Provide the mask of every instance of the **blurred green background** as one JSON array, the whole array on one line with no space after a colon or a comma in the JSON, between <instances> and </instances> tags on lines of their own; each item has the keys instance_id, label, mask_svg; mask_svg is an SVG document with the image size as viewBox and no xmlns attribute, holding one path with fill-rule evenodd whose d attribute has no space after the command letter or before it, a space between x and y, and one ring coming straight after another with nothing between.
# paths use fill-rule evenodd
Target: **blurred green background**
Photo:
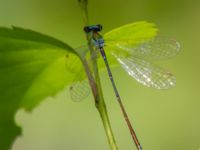
<instances>
[{"instance_id":1,"label":"blurred green background","mask_svg":"<svg viewBox=\"0 0 200 150\"><path fill-rule=\"evenodd\" d=\"M113 68L113 73L119 90L125 106L143 146L144 150L200 150L200 53L200 1L196 0L102 0L89 0L89 13L91 24L101 23L104 27L104 32L108 31L115 27L131 22L143 20L154 22L160 30L159 35L174 37L181 43L181 53L175 58L168 61L157 62L162 66L168 69L176 75L177 79L177 86L169 90L160 91L144 87L131 78L121 68ZM13 150L110 150L109 148L102 124L99 115L94 106L93 100L91 95L84 101L80 103L71 102L67 87L55 97L49 97L38 107L31 113L27 113L20 109L16 116L16 122L23 127L23 135L18 138L14 143ZM74 47L84 44L85 40L84 34L82 30L83 26L82 15L76 0L0 0L0 26L9 26L13 25L28 28L51 35L66 42ZM119 108L115 100L113 91L106 72L102 72L101 77L103 88L111 122L118 145L119 150L126 150L135 149Z\"/></svg>"}]
</instances>

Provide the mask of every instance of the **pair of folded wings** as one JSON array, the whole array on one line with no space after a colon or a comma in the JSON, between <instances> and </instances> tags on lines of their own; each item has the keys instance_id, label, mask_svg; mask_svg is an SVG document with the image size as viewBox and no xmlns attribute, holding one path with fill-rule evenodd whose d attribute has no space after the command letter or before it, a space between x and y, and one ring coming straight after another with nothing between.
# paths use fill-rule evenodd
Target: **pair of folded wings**
<instances>
[{"instance_id":1,"label":"pair of folded wings","mask_svg":"<svg viewBox=\"0 0 200 150\"><path fill-rule=\"evenodd\" d=\"M156 60L162 60L171 58L177 55L180 49L180 44L173 39L165 37L157 37L149 40L141 39L137 41L132 42L132 41L127 39L123 40L114 41L114 40L109 41L109 40L105 41L105 50L108 55L112 55L129 75L135 79L140 83L148 87L159 89L167 89L176 85L176 80L174 76L168 71L150 62ZM82 80L78 83L75 83L71 86L70 91L72 99L79 99L82 95L86 96L89 94L83 89L87 81ZM89 89L89 86L86 87Z\"/></svg>"}]
</instances>

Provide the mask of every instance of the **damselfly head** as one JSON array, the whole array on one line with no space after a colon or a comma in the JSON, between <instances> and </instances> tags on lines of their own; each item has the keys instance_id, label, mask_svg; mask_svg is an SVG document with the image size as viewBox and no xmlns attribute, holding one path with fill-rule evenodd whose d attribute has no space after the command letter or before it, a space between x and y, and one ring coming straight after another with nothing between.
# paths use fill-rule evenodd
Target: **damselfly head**
<instances>
[{"instance_id":1,"label":"damselfly head","mask_svg":"<svg viewBox=\"0 0 200 150\"><path fill-rule=\"evenodd\" d=\"M100 32L102 29L102 25L98 24L97 25L85 26L84 29L85 32L88 33L93 31L94 32Z\"/></svg>"}]
</instances>

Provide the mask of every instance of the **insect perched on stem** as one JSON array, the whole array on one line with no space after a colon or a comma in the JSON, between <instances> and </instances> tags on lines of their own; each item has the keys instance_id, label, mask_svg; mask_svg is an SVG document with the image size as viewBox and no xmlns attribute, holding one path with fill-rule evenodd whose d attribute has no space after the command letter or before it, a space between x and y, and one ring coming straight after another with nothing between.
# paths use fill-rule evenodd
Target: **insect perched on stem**
<instances>
[{"instance_id":1,"label":"insect perched on stem","mask_svg":"<svg viewBox=\"0 0 200 150\"><path fill-rule=\"evenodd\" d=\"M126 25L113 30L105 34L104 37L99 33L102 29L102 25L85 26L84 30L87 35L89 43L89 46L93 47L94 51L93 50L91 58L96 60L99 53L100 53L104 61L111 82L117 99L133 139L138 150L143 150L130 122L128 116L122 103L122 101L116 86L114 80L108 61L106 54L108 53L109 55L114 57L128 74L142 84L148 87L159 89L167 89L176 85L176 81L175 77L171 73L152 63L149 61L156 60L160 60L167 59L173 57L177 55L180 49L180 44L172 38L162 37L152 37L147 35L135 36L134 38L134 34L137 35L139 31L135 29L137 29L141 24L145 24L145 22L141 22L139 23ZM74 84L71 88L72 97L76 98L77 92L78 91L80 99L80 90L76 87L81 87L79 82L79 84ZM83 47L82 51L86 52L87 47ZM83 92L83 95L88 95Z\"/></svg>"}]
</instances>

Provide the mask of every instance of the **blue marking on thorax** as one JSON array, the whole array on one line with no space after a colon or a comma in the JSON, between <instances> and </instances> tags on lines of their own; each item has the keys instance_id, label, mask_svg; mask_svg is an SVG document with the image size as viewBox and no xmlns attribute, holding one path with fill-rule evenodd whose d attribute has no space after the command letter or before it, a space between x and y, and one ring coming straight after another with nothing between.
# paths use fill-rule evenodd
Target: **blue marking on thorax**
<instances>
[{"instance_id":1,"label":"blue marking on thorax","mask_svg":"<svg viewBox=\"0 0 200 150\"><path fill-rule=\"evenodd\" d=\"M92 39L92 43L97 47L99 48L103 48L105 44L105 43L103 38L100 38L96 40L94 39Z\"/></svg>"}]
</instances>

